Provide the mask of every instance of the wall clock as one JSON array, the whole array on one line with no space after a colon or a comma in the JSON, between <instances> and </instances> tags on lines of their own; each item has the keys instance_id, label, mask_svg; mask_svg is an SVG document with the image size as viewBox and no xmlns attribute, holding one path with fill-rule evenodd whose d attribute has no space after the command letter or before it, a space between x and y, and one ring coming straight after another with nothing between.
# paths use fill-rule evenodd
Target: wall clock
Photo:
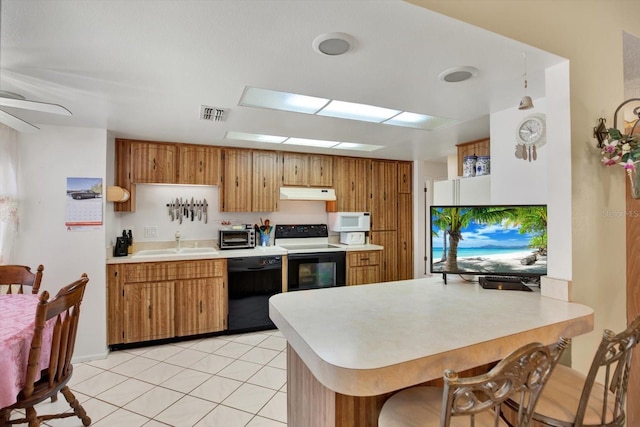
<instances>
[{"instance_id":1,"label":"wall clock","mask_svg":"<svg viewBox=\"0 0 640 427\"><path fill-rule=\"evenodd\" d=\"M516 130L516 137L517 143L515 157L530 161L537 159L537 149L544 145L546 142L546 116L543 114L531 114L522 119Z\"/></svg>"}]
</instances>

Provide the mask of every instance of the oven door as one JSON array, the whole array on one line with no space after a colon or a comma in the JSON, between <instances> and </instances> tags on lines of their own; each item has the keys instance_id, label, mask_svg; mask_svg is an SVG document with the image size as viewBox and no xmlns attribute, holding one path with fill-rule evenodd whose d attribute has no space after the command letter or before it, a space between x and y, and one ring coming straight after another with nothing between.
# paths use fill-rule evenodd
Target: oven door
<instances>
[{"instance_id":1,"label":"oven door","mask_svg":"<svg viewBox=\"0 0 640 427\"><path fill-rule=\"evenodd\" d=\"M288 271L287 269L288 282L287 286L289 291L344 286L346 281L345 266L346 252L342 251L338 252L332 252L288 254Z\"/></svg>"}]
</instances>

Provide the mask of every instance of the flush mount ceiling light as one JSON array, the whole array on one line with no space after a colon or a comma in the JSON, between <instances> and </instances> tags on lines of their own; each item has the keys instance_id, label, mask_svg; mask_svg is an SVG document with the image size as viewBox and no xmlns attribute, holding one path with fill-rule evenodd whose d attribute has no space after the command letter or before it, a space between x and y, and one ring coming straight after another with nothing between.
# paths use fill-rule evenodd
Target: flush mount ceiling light
<instances>
[{"instance_id":1,"label":"flush mount ceiling light","mask_svg":"<svg viewBox=\"0 0 640 427\"><path fill-rule=\"evenodd\" d=\"M474 67L466 66L460 66L448 69L439 74L438 78L443 81L450 83L456 83L468 80L478 75L478 69Z\"/></svg>"},{"instance_id":2,"label":"flush mount ceiling light","mask_svg":"<svg viewBox=\"0 0 640 427\"><path fill-rule=\"evenodd\" d=\"M246 87L238 105L244 106L279 110L361 121L427 130L431 130L456 123L456 120L403 111L370 105L328 99L252 87Z\"/></svg>"},{"instance_id":3,"label":"flush mount ceiling light","mask_svg":"<svg viewBox=\"0 0 640 427\"><path fill-rule=\"evenodd\" d=\"M319 140L303 138L288 137L248 133L244 132L228 131L225 135L226 139L242 140L246 141L296 145L300 146L339 149L362 151L366 151L371 152L384 147L382 146L368 144L364 144L349 142L345 142L326 140Z\"/></svg>"},{"instance_id":4,"label":"flush mount ceiling light","mask_svg":"<svg viewBox=\"0 0 640 427\"><path fill-rule=\"evenodd\" d=\"M312 45L313 49L318 53L330 56L336 56L344 54L353 49L355 45L355 40L351 35L340 32L333 32L331 33L325 33L318 36L313 40Z\"/></svg>"}]
</instances>

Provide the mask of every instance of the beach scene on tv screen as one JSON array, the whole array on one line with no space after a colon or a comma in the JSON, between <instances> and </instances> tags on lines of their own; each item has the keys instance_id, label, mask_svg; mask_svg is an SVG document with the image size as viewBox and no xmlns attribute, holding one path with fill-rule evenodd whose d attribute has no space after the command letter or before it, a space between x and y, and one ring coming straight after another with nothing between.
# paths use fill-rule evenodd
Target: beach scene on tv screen
<instances>
[{"instance_id":1,"label":"beach scene on tv screen","mask_svg":"<svg viewBox=\"0 0 640 427\"><path fill-rule=\"evenodd\" d=\"M506 274L539 276L547 274L547 223L546 206L493 206L481 207L431 207L431 214L432 272L467 274Z\"/></svg>"}]
</instances>

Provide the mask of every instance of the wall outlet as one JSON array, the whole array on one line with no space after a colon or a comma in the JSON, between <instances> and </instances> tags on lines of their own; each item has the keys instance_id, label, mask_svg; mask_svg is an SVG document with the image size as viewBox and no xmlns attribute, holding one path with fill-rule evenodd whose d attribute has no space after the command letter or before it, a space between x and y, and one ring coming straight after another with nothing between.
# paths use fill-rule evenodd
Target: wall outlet
<instances>
[{"instance_id":1,"label":"wall outlet","mask_svg":"<svg viewBox=\"0 0 640 427\"><path fill-rule=\"evenodd\" d=\"M158 231L157 226L145 226L144 229L144 237L147 238L157 238L158 236Z\"/></svg>"}]
</instances>

